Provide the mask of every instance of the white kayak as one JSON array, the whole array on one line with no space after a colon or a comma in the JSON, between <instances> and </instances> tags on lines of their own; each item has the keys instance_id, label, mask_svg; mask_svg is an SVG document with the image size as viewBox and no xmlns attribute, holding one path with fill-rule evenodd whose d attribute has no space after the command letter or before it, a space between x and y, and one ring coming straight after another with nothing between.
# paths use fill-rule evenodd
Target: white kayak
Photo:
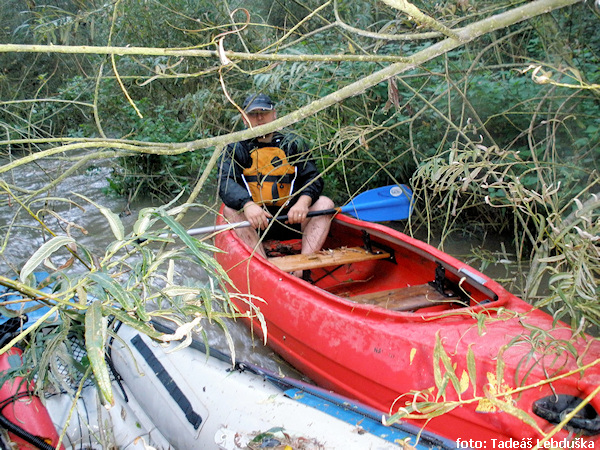
<instances>
[{"instance_id":1,"label":"white kayak","mask_svg":"<svg viewBox=\"0 0 600 450\"><path fill-rule=\"evenodd\" d=\"M150 421L173 448L184 449L198 448L211 449L264 448L270 446L293 449L386 449L406 445L418 448L454 448L453 443L429 434L419 435L419 428L403 424L389 427L382 424L380 414L349 400L303 382L276 374L249 364L233 364L221 353L209 357L201 351L204 345L196 341L188 348L171 351L123 324L118 333L121 340L115 339L112 344L111 358L115 369L121 378L128 397L134 398Z\"/></svg>"},{"instance_id":2,"label":"white kayak","mask_svg":"<svg viewBox=\"0 0 600 450\"><path fill-rule=\"evenodd\" d=\"M63 446L67 449L89 449L118 448L123 450L174 449L222 449L227 450L269 448L290 450L343 449L455 449L455 443L405 423L383 426L381 413L346 398L296 379L279 375L249 363L232 364L227 355L211 350L211 357L204 354L204 344L194 341L189 347L173 351L125 325L121 325L110 347L110 354L115 380L113 384L115 406L108 410L100 405L94 384L83 389L76 408L72 409L72 394L55 395L45 399L46 407L60 435L64 430ZM172 330L160 329L169 335Z\"/></svg>"}]
</instances>

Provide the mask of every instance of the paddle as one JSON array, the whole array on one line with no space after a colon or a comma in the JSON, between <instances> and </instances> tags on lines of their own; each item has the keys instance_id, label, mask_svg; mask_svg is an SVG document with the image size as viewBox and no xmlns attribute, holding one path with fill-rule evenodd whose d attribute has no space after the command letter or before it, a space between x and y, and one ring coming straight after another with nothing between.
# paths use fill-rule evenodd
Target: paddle
<instances>
[{"instance_id":1,"label":"paddle","mask_svg":"<svg viewBox=\"0 0 600 450\"><path fill-rule=\"evenodd\" d=\"M402 185L392 185L374 189L362 193L350 201L350 203L344 206L325 210L314 211L308 212L308 217L324 215L332 215L338 213L345 213L361 220L372 222L399 220L407 219L410 215L412 207L412 192L409 187ZM234 223L190 229L187 233L192 236L230 229L249 227L250 223L247 221ZM277 216L276 219L282 221L287 220L287 215Z\"/></svg>"}]
</instances>

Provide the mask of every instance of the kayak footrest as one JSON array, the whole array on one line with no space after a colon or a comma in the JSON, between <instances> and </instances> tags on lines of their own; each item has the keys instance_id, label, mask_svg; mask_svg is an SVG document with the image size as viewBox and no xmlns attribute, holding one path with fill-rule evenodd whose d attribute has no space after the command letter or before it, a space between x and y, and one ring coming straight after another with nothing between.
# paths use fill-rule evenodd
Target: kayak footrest
<instances>
[{"instance_id":1,"label":"kayak footrest","mask_svg":"<svg viewBox=\"0 0 600 450\"><path fill-rule=\"evenodd\" d=\"M460 299L457 297L447 297L437 291L434 287L427 283L427 284L418 285L371 293L357 295L349 297L350 300L360 303L376 305L388 309L398 311L409 311L432 306L436 306L455 302Z\"/></svg>"},{"instance_id":2,"label":"kayak footrest","mask_svg":"<svg viewBox=\"0 0 600 450\"><path fill-rule=\"evenodd\" d=\"M345 248L326 250L311 254L303 254L291 255L269 258L267 259L281 270L285 272L291 272L299 270L308 270L331 266L337 266L359 262L382 259L387 259L391 257L390 253L376 250L370 251L360 247L349 247Z\"/></svg>"}]
</instances>

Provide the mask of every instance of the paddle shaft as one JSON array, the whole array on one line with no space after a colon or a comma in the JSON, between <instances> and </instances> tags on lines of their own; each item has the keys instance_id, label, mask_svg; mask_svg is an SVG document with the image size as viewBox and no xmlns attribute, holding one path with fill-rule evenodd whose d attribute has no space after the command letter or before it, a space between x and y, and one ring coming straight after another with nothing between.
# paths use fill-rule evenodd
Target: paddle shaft
<instances>
[{"instance_id":1,"label":"paddle shaft","mask_svg":"<svg viewBox=\"0 0 600 450\"><path fill-rule=\"evenodd\" d=\"M410 215L412 198L412 192L406 185L392 185L377 188L364 192L352 199L350 203L344 206L323 210L309 211L307 217L311 217L323 215L333 215L339 213L346 213L358 219L366 221L375 222L407 219ZM247 221L242 222L225 224L192 229L187 232L191 236L217 232L231 229L249 227L252 225ZM286 214L275 218L277 220L284 222L289 218Z\"/></svg>"},{"instance_id":2,"label":"paddle shaft","mask_svg":"<svg viewBox=\"0 0 600 450\"><path fill-rule=\"evenodd\" d=\"M216 232L232 229L249 227L252 225L247 221L240 222L196 228L188 230L188 234L192 236ZM332 215L337 213L341 211L341 208L334 208L330 209L313 211L309 211L306 217L312 217L324 215ZM284 215L273 218L283 222L288 219L288 215Z\"/></svg>"}]
</instances>

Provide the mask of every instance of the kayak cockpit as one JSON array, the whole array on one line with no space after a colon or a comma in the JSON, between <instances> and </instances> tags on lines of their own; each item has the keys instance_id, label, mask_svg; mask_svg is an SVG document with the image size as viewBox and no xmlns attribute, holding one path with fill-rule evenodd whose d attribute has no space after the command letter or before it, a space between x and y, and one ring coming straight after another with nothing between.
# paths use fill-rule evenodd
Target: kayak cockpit
<instances>
[{"instance_id":1,"label":"kayak cockpit","mask_svg":"<svg viewBox=\"0 0 600 450\"><path fill-rule=\"evenodd\" d=\"M332 224L331 231L322 251L308 255L299 254L300 241L271 241L266 245L269 262L284 272L305 271L305 278L314 285L332 294L360 304L372 305L395 311L441 311L472 306L497 301L497 295L482 285L487 281L467 269L457 267L436 255L431 255L425 250L412 246L410 239L398 233L399 237L349 225L346 221L335 220Z\"/></svg>"}]
</instances>

